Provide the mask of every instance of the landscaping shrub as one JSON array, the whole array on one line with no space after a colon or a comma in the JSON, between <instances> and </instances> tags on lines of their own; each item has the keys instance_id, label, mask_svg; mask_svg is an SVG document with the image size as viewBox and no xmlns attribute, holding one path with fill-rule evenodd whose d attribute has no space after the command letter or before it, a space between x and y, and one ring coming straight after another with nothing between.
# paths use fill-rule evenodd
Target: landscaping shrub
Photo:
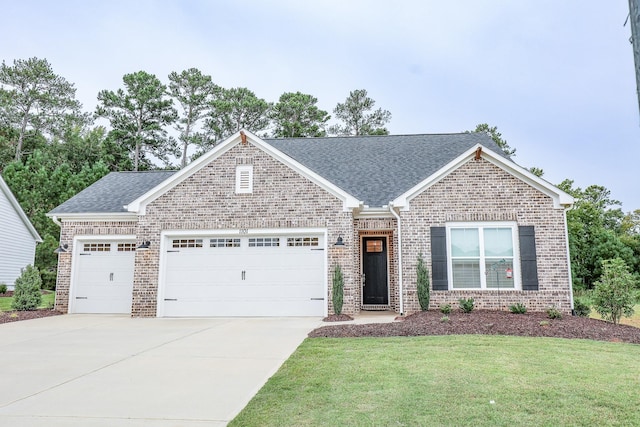
<instances>
[{"instance_id":1,"label":"landscaping shrub","mask_svg":"<svg viewBox=\"0 0 640 427\"><path fill-rule=\"evenodd\" d=\"M440 310L441 312L446 315L450 314L452 309L450 304L446 304L442 306L441 305Z\"/></svg>"},{"instance_id":2,"label":"landscaping shrub","mask_svg":"<svg viewBox=\"0 0 640 427\"><path fill-rule=\"evenodd\" d=\"M582 298L575 298L574 301L574 309L575 315L576 315L580 317L589 317L591 310L591 308L587 301Z\"/></svg>"},{"instance_id":3,"label":"landscaping shrub","mask_svg":"<svg viewBox=\"0 0 640 427\"><path fill-rule=\"evenodd\" d=\"M517 303L508 307L511 313L518 314L525 314L527 310L526 306L524 304L520 303Z\"/></svg>"},{"instance_id":4,"label":"landscaping shrub","mask_svg":"<svg viewBox=\"0 0 640 427\"><path fill-rule=\"evenodd\" d=\"M418 263L416 268L417 272L417 286L418 298L421 309L424 311L428 310L430 301L430 285L428 271L421 252L418 257Z\"/></svg>"},{"instance_id":5,"label":"landscaping shrub","mask_svg":"<svg viewBox=\"0 0 640 427\"><path fill-rule=\"evenodd\" d=\"M562 314L557 308L553 307L549 307L546 311L547 315L550 319L560 319L562 318Z\"/></svg>"},{"instance_id":6,"label":"landscaping shrub","mask_svg":"<svg viewBox=\"0 0 640 427\"><path fill-rule=\"evenodd\" d=\"M38 269L30 265L28 265L21 275L21 276L16 279L12 303L11 305L12 309L20 311L35 310L40 304L42 300L41 289L42 281Z\"/></svg>"},{"instance_id":7,"label":"landscaping shrub","mask_svg":"<svg viewBox=\"0 0 640 427\"><path fill-rule=\"evenodd\" d=\"M593 294L593 301L595 310L605 319L617 324L623 316L627 317L632 316L634 312L633 308L637 300L637 298L634 287L635 281L624 260L620 258L611 259L603 261L603 271L599 281L595 282L595 288Z\"/></svg>"},{"instance_id":8,"label":"landscaping shrub","mask_svg":"<svg viewBox=\"0 0 640 427\"><path fill-rule=\"evenodd\" d=\"M334 269L332 281L333 281L332 294L332 299L334 311L335 315L340 315L342 312L344 287L343 274L341 270L341 266L338 264Z\"/></svg>"},{"instance_id":9,"label":"landscaping shrub","mask_svg":"<svg viewBox=\"0 0 640 427\"><path fill-rule=\"evenodd\" d=\"M474 299L472 298L464 299L466 298L460 298L459 301L460 309L465 313L470 313L474 308Z\"/></svg>"},{"instance_id":10,"label":"landscaping shrub","mask_svg":"<svg viewBox=\"0 0 640 427\"><path fill-rule=\"evenodd\" d=\"M7 290L7 285L3 283L0 283L0 294L6 294Z\"/></svg>"},{"instance_id":11,"label":"landscaping shrub","mask_svg":"<svg viewBox=\"0 0 640 427\"><path fill-rule=\"evenodd\" d=\"M445 323L449 322L449 320L450 320L448 316L445 315L441 317L440 322Z\"/></svg>"}]
</instances>

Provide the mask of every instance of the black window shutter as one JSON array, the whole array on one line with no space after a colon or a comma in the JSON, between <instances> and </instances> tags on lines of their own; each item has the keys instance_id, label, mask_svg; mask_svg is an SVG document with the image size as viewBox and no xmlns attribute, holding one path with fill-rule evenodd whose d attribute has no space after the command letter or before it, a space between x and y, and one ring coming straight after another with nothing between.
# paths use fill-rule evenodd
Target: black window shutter
<instances>
[{"instance_id":1,"label":"black window shutter","mask_svg":"<svg viewBox=\"0 0 640 427\"><path fill-rule=\"evenodd\" d=\"M534 291L539 289L538 283L537 264L535 234L534 226L519 226L520 258L522 277L522 289L527 290Z\"/></svg>"},{"instance_id":2,"label":"black window shutter","mask_svg":"<svg viewBox=\"0 0 640 427\"><path fill-rule=\"evenodd\" d=\"M432 286L433 290L448 290L447 254L446 239L446 227L431 227L431 250L432 272Z\"/></svg>"}]
</instances>

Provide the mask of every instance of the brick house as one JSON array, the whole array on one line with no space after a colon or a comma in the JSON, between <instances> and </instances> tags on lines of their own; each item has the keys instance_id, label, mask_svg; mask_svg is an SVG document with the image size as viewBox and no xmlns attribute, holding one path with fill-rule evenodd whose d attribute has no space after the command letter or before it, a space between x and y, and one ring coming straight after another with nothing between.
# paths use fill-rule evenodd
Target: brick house
<instances>
[{"instance_id":1,"label":"brick house","mask_svg":"<svg viewBox=\"0 0 640 427\"><path fill-rule=\"evenodd\" d=\"M341 265L344 277L344 313L355 314L362 310L391 310L404 314L417 311L416 264L422 254L431 275L431 308L448 303L455 305L460 297L473 297L479 309L501 309L518 302L538 312L552 305L566 313L573 308L565 215L573 200L569 195L510 160L486 134L470 133L457 134L280 139L263 139L249 132L238 132L180 171L113 172L50 212L49 216L61 225L61 243L65 251L59 254L56 308L66 312L130 313L134 316L323 316L332 313L331 278L336 265Z\"/></svg>"}]
</instances>

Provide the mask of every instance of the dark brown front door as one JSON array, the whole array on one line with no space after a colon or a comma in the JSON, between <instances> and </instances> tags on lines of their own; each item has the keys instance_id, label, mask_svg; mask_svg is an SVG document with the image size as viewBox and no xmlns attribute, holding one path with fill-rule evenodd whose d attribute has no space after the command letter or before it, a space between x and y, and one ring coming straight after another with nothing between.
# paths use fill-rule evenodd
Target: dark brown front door
<instances>
[{"instance_id":1,"label":"dark brown front door","mask_svg":"<svg viewBox=\"0 0 640 427\"><path fill-rule=\"evenodd\" d=\"M363 304L368 305L387 305L389 301L388 294L387 259L387 242L385 237L364 237L362 241L363 287Z\"/></svg>"}]
</instances>

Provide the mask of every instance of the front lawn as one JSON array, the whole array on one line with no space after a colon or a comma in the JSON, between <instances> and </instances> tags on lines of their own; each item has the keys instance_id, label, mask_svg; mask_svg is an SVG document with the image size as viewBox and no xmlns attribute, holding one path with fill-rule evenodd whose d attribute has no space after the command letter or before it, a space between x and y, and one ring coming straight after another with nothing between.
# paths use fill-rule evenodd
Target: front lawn
<instances>
[{"instance_id":1,"label":"front lawn","mask_svg":"<svg viewBox=\"0 0 640 427\"><path fill-rule=\"evenodd\" d=\"M38 308L49 308L53 307L55 299L55 292L51 291L44 291L42 297L42 301ZM11 304L13 297L4 297L0 295L0 312L7 311L12 311Z\"/></svg>"},{"instance_id":2,"label":"front lawn","mask_svg":"<svg viewBox=\"0 0 640 427\"><path fill-rule=\"evenodd\" d=\"M640 412L636 409L640 398L640 345L548 338L529 338L506 336L446 336L375 338L307 338L229 426L343 426L502 425L640 425Z\"/></svg>"},{"instance_id":3,"label":"front lawn","mask_svg":"<svg viewBox=\"0 0 640 427\"><path fill-rule=\"evenodd\" d=\"M634 306L634 314L630 317L622 317L619 324L624 324L640 328L640 304ZM593 306L589 317L592 318L599 319L603 318L594 310Z\"/></svg>"}]
</instances>

